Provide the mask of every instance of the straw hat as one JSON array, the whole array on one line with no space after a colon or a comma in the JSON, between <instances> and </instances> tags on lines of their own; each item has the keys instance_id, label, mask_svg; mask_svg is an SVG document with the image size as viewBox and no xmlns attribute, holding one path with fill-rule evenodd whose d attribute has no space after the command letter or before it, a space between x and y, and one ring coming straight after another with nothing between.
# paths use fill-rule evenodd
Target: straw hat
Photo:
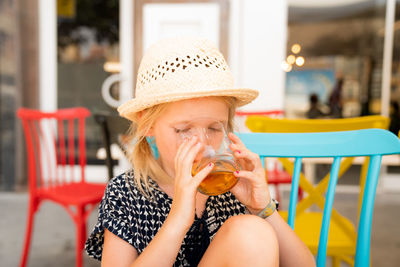
<instances>
[{"instance_id":1,"label":"straw hat","mask_svg":"<svg viewBox=\"0 0 400 267\"><path fill-rule=\"evenodd\" d=\"M238 106L242 106L254 100L258 95L258 91L253 89L234 88L233 83L233 76L223 56L213 44L208 40L196 38L181 37L161 40L149 48L142 59L138 72L136 87L136 94L135 98L121 105L118 109L120 115L128 119L132 120L135 113L158 104L194 98L210 96L231 96L236 98Z\"/></svg>"}]
</instances>

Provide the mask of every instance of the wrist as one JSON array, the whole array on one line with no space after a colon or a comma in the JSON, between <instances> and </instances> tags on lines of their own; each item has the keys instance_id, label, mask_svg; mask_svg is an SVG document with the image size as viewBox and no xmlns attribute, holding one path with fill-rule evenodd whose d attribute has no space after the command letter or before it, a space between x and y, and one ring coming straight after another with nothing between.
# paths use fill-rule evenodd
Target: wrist
<instances>
[{"instance_id":1,"label":"wrist","mask_svg":"<svg viewBox=\"0 0 400 267\"><path fill-rule=\"evenodd\" d=\"M279 202L276 200L271 198L268 204L261 210L256 213L256 215L264 219L268 218L270 216L278 210L279 206Z\"/></svg>"},{"instance_id":2,"label":"wrist","mask_svg":"<svg viewBox=\"0 0 400 267\"><path fill-rule=\"evenodd\" d=\"M268 193L268 195L263 197L263 200L255 201L253 202L257 202L257 205L246 205L246 209L253 215L257 215L270 203L272 199L270 195Z\"/></svg>"},{"instance_id":3,"label":"wrist","mask_svg":"<svg viewBox=\"0 0 400 267\"><path fill-rule=\"evenodd\" d=\"M184 220L183 217L177 214L172 214L170 213L167 217L163 225L167 225L168 228L170 224L172 228L175 233L175 234L179 235L183 234L184 236L190 228L190 227L193 222L191 222L188 220Z\"/></svg>"},{"instance_id":4,"label":"wrist","mask_svg":"<svg viewBox=\"0 0 400 267\"><path fill-rule=\"evenodd\" d=\"M263 210L264 209L255 209L250 207L246 207L246 208L250 214L255 215L259 215L257 214Z\"/></svg>"}]
</instances>

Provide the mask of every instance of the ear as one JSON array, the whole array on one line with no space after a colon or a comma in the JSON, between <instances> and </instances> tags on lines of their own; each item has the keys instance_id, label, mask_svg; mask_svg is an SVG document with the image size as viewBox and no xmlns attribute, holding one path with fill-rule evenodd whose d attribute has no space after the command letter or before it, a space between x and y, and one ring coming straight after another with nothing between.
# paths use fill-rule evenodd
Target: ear
<instances>
[{"instance_id":1,"label":"ear","mask_svg":"<svg viewBox=\"0 0 400 267\"><path fill-rule=\"evenodd\" d=\"M154 130L153 125L145 135L147 137L153 137L154 135Z\"/></svg>"},{"instance_id":2,"label":"ear","mask_svg":"<svg viewBox=\"0 0 400 267\"><path fill-rule=\"evenodd\" d=\"M154 136L154 132L153 125L145 135L146 137L150 137ZM143 115L143 111L141 111L137 113L137 118L140 119Z\"/></svg>"}]
</instances>

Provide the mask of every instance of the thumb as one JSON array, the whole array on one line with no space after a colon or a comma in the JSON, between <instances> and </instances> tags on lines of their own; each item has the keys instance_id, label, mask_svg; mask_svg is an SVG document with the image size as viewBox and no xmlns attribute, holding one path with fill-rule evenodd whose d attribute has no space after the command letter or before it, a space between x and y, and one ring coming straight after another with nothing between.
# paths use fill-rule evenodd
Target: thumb
<instances>
[{"instance_id":1,"label":"thumb","mask_svg":"<svg viewBox=\"0 0 400 267\"><path fill-rule=\"evenodd\" d=\"M193 177L193 182L197 188L200 184L207 176L213 169L215 165L214 163L210 163L207 165Z\"/></svg>"}]
</instances>

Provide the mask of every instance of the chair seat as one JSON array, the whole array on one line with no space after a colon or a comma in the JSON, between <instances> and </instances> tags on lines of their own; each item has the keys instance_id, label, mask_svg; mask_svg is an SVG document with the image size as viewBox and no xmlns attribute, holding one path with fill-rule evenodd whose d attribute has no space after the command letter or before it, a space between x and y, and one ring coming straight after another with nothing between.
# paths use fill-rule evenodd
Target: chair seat
<instances>
[{"instance_id":1,"label":"chair seat","mask_svg":"<svg viewBox=\"0 0 400 267\"><path fill-rule=\"evenodd\" d=\"M38 189L38 193L39 197L52 200L56 202L68 205L80 205L85 204L98 203L102 199L106 185L102 183L68 183L68 184L56 186L55 187L43 188Z\"/></svg>"},{"instance_id":2,"label":"chair seat","mask_svg":"<svg viewBox=\"0 0 400 267\"><path fill-rule=\"evenodd\" d=\"M269 184L277 184L286 183L291 183L292 179L291 175L285 171L281 170L274 170L270 171L266 171L266 175L268 183Z\"/></svg>"},{"instance_id":3,"label":"chair seat","mask_svg":"<svg viewBox=\"0 0 400 267\"><path fill-rule=\"evenodd\" d=\"M341 255L354 255L356 247L356 231L353 223L344 217L341 217L340 223L335 220L331 220L330 225L328 238L327 253L328 256ZM300 238L308 247L315 256L318 250L318 246L323 214L320 212L305 212L295 217L294 229L296 233ZM287 221L288 211L279 211L280 215Z\"/></svg>"}]
</instances>

